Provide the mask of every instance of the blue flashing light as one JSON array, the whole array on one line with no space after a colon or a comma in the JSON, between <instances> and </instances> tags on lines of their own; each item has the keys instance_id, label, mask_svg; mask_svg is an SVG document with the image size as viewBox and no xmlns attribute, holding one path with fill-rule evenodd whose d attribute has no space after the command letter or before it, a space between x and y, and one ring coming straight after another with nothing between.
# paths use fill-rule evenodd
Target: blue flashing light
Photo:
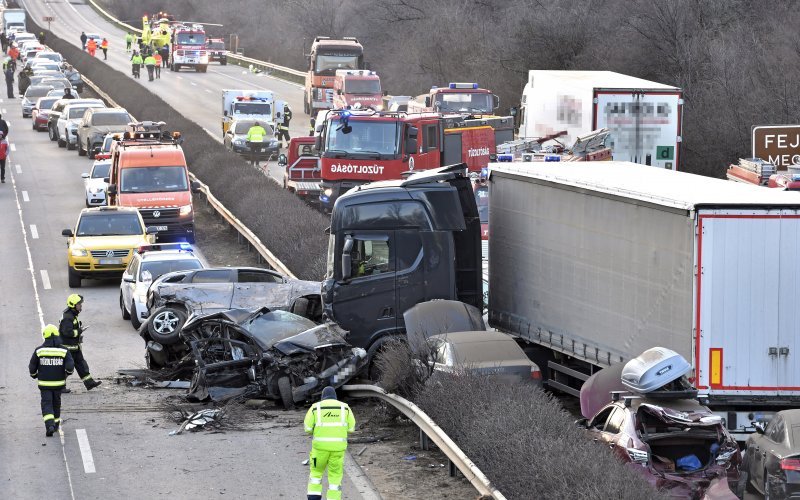
<instances>
[{"instance_id":1,"label":"blue flashing light","mask_svg":"<svg viewBox=\"0 0 800 500\"><path fill-rule=\"evenodd\" d=\"M328 203L329 199L328 196L324 195L320 195L319 200L324 203Z\"/></svg>"},{"instance_id":2,"label":"blue flashing light","mask_svg":"<svg viewBox=\"0 0 800 500\"><path fill-rule=\"evenodd\" d=\"M450 89L454 89L456 88L456 84L454 83L450 83L449 86Z\"/></svg>"},{"instance_id":3,"label":"blue flashing light","mask_svg":"<svg viewBox=\"0 0 800 500\"><path fill-rule=\"evenodd\" d=\"M473 83L473 89L477 89L479 88L477 83Z\"/></svg>"},{"instance_id":4,"label":"blue flashing light","mask_svg":"<svg viewBox=\"0 0 800 500\"><path fill-rule=\"evenodd\" d=\"M180 249L183 250L192 250L192 248L191 244L187 243L181 243L180 245Z\"/></svg>"},{"instance_id":5,"label":"blue flashing light","mask_svg":"<svg viewBox=\"0 0 800 500\"><path fill-rule=\"evenodd\" d=\"M561 156L559 155L547 155L543 158L545 162L560 162L561 160Z\"/></svg>"},{"instance_id":6,"label":"blue flashing light","mask_svg":"<svg viewBox=\"0 0 800 500\"><path fill-rule=\"evenodd\" d=\"M483 167L481 168L480 177L482 179L487 179L488 177L488 167Z\"/></svg>"},{"instance_id":7,"label":"blue flashing light","mask_svg":"<svg viewBox=\"0 0 800 500\"><path fill-rule=\"evenodd\" d=\"M497 155L497 161L500 162L512 162L513 160L513 155L511 154L501 154Z\"/></svg>"}]
</instances>

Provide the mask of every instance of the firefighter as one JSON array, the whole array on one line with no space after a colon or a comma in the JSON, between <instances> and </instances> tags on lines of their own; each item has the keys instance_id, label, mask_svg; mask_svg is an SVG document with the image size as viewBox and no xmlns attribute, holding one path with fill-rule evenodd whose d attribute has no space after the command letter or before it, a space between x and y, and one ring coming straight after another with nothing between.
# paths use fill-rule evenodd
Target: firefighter
<instances>
[{"instance_id":1,"label":"firefighter","mask_svg":"<svg viewBox=\"0 0 800 500\"><path fill-rule=\"evenodd\" d=\"M143 59L139 53L135 49L131 58L132 68L132 74L137 80L140 76L140 67L143 63Z\"/></svg>"},{"instance_id":2,"label":"firefighter","mask_svg":"<svg viewBox=\"0 0 800 500\"><path fill-rule=\"evenodd\" d=\"M134 37L132 33L128 32L125 37L126 47L126 52L130 52Z\"/></svg>"},{"instance_id":3,"label":"firefighter","mask_svg":"<svg viewBox=\"0 0 800 500\"><path fill-rule=\"evenodd\" d=\"M45 33L42 31L40 31L38 38L40 44L44 45L45 43Z\"/></svg>"},{"instance_id":4,"label":"firefighter","mask_svg":"<svg viewBox=\"0 0 800 500\"><path fill-rule=\"evenodd\" d=\"M83 333L85 331L78 316L82 310L83 302L83 296L76 294L71 294L67 299L67 307L63 312L62 318L59 327L59 332L63 347L69 350L73 358L76 369L87 390L90 390L102 384L102 381L95 381L90 374L89 368L82 351ZM71 392L69 389L65 388L63 392Z\"/></svg>"},{"instance_id":5,"label":"firefighter","mask_svg":"<svg viewBox=\"0 0 800 500\"><path fill-rule=\"evenodd\" d=\"M146 67L148 74L149 81L154 81L154 71L156 60L150 52L144 60L144 63Z\"/></svg>"},{"instance_id":6,"label":"firefighter","mask_svg":"<svg viewBox=\"0 0 800 500\"><path fill-rule=\"evenodd\" d=\"M292 118L292 113L288 105L289 104L284 104L283 113L283 117L282 122L278 124L277 129L278 129L277 138L279 142L279 147L283 147L282 139L284 136L288 147L290 139L289 132L289 125Z\"/></svg>"},{"instance_id":7,"label":"firefighter","mask_svg":"<svg viewBox=\"0 0 800 500\"><path fill-rule=\"evenodd\" d=\"M322 500L322 477L327 467L328 475L328 489L326 498L330 500L341 500L341 486L343 475L343 466L348 434L354 432L356 422L352 411L346 403L338 401L335 389L328 385L322 392L321 401L309 408L304 421L305 432L313 436L309 461L310 471L307 492L308 500Z\"/></svg>"},{"instance_id":8,"label":"firefighter","mask_svg":"<svg viewBox=\"0 0 800 500\"><path fill-rule=\"evenodd\" d=\"M266 130L261 125L257 120L249 129L246 138L247 143L250 149L250 154L251 158L250 161L252 165L257 166L259 165L258 155L262 147L262 144L267 134Z\"/></svg>"},{"instance_id":9,"label":"firefighter","mask_svg":"<svg viewBox=\"0 0 800 500\"><path fill-rule=\"evenodd\" d=\"M102 51L104 56L104 60L107 60L108 40L104 37L101 42L100 47Z\"/></svg>"},{"instance_id":10,"label":"firefighter","mask_svg":"<svg viewBox=\"0 0 800 500\"><path fill-rule=\"evenodd\" d=\"M311 118L310 121L310 123L309 136L313 137L315 133L315 126L316 122L315 118Z\"/></svg>"},{"instance_id":11,"label":"firefighter","mask_svg":"<svg viewBox=\"0 0 800 500\"><path fill-rule=\"evenodd\" d=\"M61 391L65 386L67 376L72 374L74 367L74 361L69 350L60 346L59 331L55 325L49 324L42 330L43 344L36 348L29 362L29 372L31 377L38 380L41 399L41 409L46 431L46 436L51 437L60 427Z\"/></svg>"}]
</instances>

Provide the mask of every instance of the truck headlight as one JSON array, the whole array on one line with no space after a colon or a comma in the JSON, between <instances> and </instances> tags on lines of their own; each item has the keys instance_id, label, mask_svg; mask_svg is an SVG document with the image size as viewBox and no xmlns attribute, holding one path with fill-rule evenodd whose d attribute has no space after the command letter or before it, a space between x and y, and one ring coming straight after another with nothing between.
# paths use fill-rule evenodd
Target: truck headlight
<instances>
[{"instance_id":1,"label":"truck headlight","mask_svg":"<svg viewBox=\"0 0 800 500\"><path fill-rule=\"evenodd\" d=\"M332 194L332 189L330 188L326 188L323 192L324 195L328 197L330 197Z\"/></svg>"},{"instance_id":2,"label":"truck headlight","mask_svg":"<svg viewBox=\"0 0 800 500\"><path fill-rule=\"evenodd\" d=\"M70 251L71 255L75 257L84 257L88 256L88 252L85 249L81 248L72 248Z\"/></svg>"},{"instance_id":3,"label":"truck headlight","mask_svg":"<svg viewBox=\"0 0 800 500\"><path fill-rule=\"evenodd\" d=\"M181 216L185 216L191 214L192 210L192 206L191 204L189 205L185 205L180 207L179 214Z\"/></svg>"}]
</instances>

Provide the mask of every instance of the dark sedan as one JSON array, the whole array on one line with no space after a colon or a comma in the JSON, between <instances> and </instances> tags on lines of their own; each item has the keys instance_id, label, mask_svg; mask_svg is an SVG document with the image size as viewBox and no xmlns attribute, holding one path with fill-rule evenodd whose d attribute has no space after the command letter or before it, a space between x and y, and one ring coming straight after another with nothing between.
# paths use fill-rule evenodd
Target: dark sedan
<instances>
[{"instance_id":1,"label":"dark sedan","mask_svg":"<svg viewBox=\"0 0 800 500\"><path fill-rule=\"evenodd\" d=\"M779 411L767 425L760 422L753 423L757 433L750 435L746 443L746 450L742 470L742 477L746 490L752 493L757 492L763 494L766 499L800 498L800 409Z\"/></svg>"}]
</instances>

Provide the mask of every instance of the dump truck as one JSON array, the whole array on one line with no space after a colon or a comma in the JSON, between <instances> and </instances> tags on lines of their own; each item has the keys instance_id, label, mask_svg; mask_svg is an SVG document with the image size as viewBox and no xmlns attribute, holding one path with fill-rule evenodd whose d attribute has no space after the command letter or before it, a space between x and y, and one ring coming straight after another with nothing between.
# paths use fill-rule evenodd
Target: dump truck
<instances>
[{"instance_id":1,"label":"dump truck","mask_svg":"<svg viewBox=\"0 0 800 500\"><path fill-rule=\"evenodd\" d=\"M519 121L519 137L525 139L541 137L563 130L568 131L564 139L569 144L579 136L601 128L610 129L608 145L613 151L615 160L629 161L674 170L680 169L681 153L683 97L680 88L609 71L576 71L530 70L517 114Z\"/></svg>"},{"instance_id":2,"label":"dump truck","mask_svg":"<svg viewBox=\"0 0 800 500\"><path fill-rule=\"evenodd\" d=\"M309 68L305 78L304 99L304 113L314 116L318 110L333 109L334 85L334 79L338 70L368 70L368 65L364 62L363 47L355 37L345 37L341 39L332 39L323 36L319 36L314 39L307 57Z\"/></svg>"}]
</instances>

